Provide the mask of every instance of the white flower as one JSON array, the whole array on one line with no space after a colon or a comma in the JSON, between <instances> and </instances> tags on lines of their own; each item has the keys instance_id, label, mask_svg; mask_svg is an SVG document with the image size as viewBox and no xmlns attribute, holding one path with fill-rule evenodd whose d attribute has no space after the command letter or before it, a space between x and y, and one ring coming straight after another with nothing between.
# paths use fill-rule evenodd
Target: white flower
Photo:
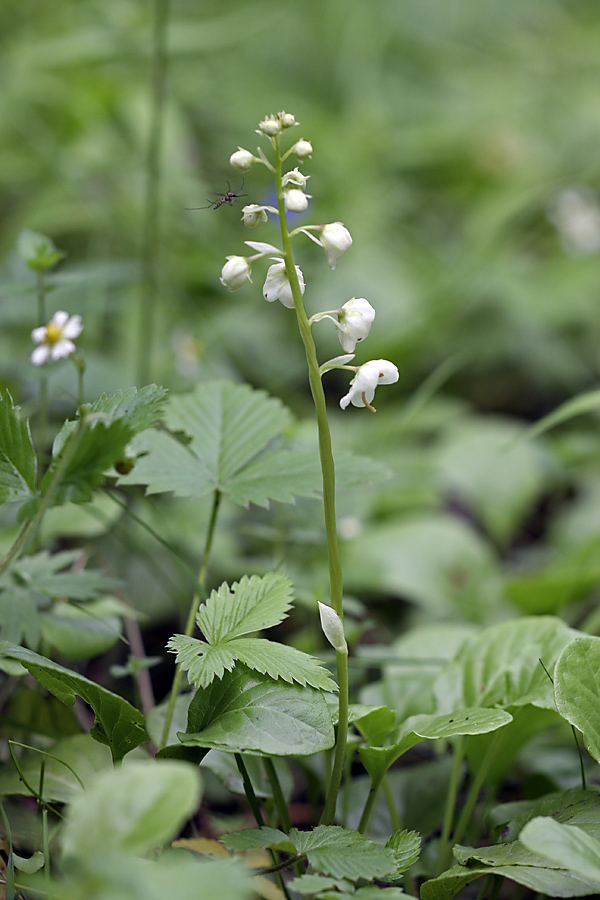
<instances>
[{"instance_id":1,"label":"white flower","mask_svg":"<svg viewBox=\"0 0 600 900\"><path fill-rule=\"evenodd\" d=\"M284 203L287 210L294 212L302 212L306 210L308 206L309 195L306 194L301 190L294 188L284 191Z\"/></svg>"},{"instance_id":2,"label":"white flower","mask_svg":"<svg viewBox=\"0 0 600 900\"><path fill-rule=\"evenodd\" d=\"M292 188L297 188L303 191L306 186L307 181L310 176L304 175L296 166L294 169L287 172L283 175L282 182L282 186L284 190Z\"/></svg>"},{"instance_id":3,"label":"white flower","mask_svg":"<svg viewBox=\"0 0 600 900\"><path fill-rule=\"evenodd\" d=\"M252 167L257 160L255 156L249 151L238 146L238 150L231 155L229 161L232 166L242 171L246 171Z\"/></svg>"},{"instance_id":4,"label":"white flower","mask_svg":"<svg viewBox=\"0 0 600 900\"><path fill-rule=\"evenodd\" d=\"M332 319L338 329L338 335L343 349L348 353L354 353L356 344L368 336L373 321L375 317L375 310L365 298L353 298L343 305L340 310L329 313L315 315L311 321L317 321L323 318Z\"/></svg>"},{"instance_id":5,"label":"white flower","mask_svg":"<svg viewBox=\"0 0 600 900\"><path fill-rule=\"evenodd\" d=\"M355 376L350 383L350 391L340 401L340 408L345 409L351 403L357 407L366 407L375 412L371 404L374 397L375 390L378 384L392 384L399 380L399 373L397 367L390 361L380 359L370 361L359 367Z\"/></svg>"},{"instance_id":6,"label":"white flower","mask_svg":"<svg viewBox=\"0 0 600 900\"><path fill-rule=\"evenodd\" d=\"M335 269L338 258L345 253L352 243L352 238L347 228L340 221L323 226L321 233L321 244L326 251L328 264L333 269Z\"/></svg>"},{"instance_id":7,"label":"white flower","mask_svg":"<svg viewBox=\"0 0 600 900\"><path fill-rule=\"evenodd\" d=\"M337 652L347 655L348 649L344 634L343 622L337 612L331 607L318 601L319 612L321 624L324 635Z\"/></svg>"},{"instance_id":8,"label":"white flower","mask_svg":"<svg viewBox=\"0 0 600 900\"><path fill-rule=\"evenodd\" d=\"M302 160L306 158L310 158L312 154L313 150L312 144L308 141L301 139L291 147L291 151L298 159Z\"/></svg>"},{"instance_id":9,"label":"white flower","mask_svg":"<svg viewBox=\"0 0 600 900\"><path fill-rule=\"evenodd\" d=\"M245 226L251 228L255 227L268 220L268 218L266 210L271 208L255 204L249 204L242 209L242 218Z\"/></svg>"},{"instance_id":10,"label":"white flower","mask_svg":"<svg viewBox=\"0 0 600 900\"><path fill-rule=\"evenodd\" d=\"M291 127L300 123L296 123L295 116L292 114L283 111L278 114L278 118L279 118L284 129Z\"/></svg>"},{"instance_id":11,"label":"white flower","mask_svg":"<svg viewBox=\"0 0 600 900\"><path fill-rule=\"evenodd\" d=\"M272 302L278 300L286 307L291 309L295 307L290 284L287 274L284 260L277 257L273 259L276 264L271 266L268 270L263 290L263 295L268 302ZM296 272L298 276L301 294L303 295L305 290L305 284L302 272L298 266L295 266Z\"/></svg>"},{"instance_id":12,"label":"white flower","mask_svg":"<svg viewBox=\"0 0 600 900\"><path fill-rule=\"evenodd\" d=\"M42 365L49 360L56 360L70 356L77 349L72 341L81 334L83 327L81 316L77 315L70 317L66 311L57 311L46 326L41 326L34 329L31 334L32 340L38 345L31 354L31 362L35 365Z\"/></svg>"},{"instance_id":13,"label":"white flower","mask_svg":"<svg viewBox=\"0 0 600 900\"><path fill-rule=\"evenodd\" d=\"M250 263L246 257L236 256L226 256L227 261L222 268L220 282L232 292L242 287L246 281L251 281L250 273L251 269Z\"/></svg>"}]
</instances>

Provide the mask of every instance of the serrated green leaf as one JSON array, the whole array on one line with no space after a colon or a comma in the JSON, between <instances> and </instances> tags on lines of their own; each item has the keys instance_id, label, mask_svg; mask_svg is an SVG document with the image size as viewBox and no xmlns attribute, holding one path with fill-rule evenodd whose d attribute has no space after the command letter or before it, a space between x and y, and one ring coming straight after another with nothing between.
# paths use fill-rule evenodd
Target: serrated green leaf
<instances>
[{"instance_id":1,"label":"serrated green leaf","mask_svg":"<svg viewBox=\"0 0 600 900\"><path fill-rule=\"evenodd\" d=\"M290 684L295 682L303 686L307 685L325 691L338 691L338 686L324 667L320 666L317 660L308 654L293 647L264 639L250 638L237 638L227 643L227 647L235 654L236 658L249 668L262 674L266 674L275 680L282 679Z\"/></svg>"},{"instance_id":2,"label":"serrated green leaf","mask_svg":"<svg viewBox=\"0 0 600 900\"><path fill-rule=\"evenodd\" d=\"M92 404L90 412L95 413L104 413L127 424L135 434L148 428L157 423L163 412L164 402L167 395L167 390L152 383L141 388L131 387L126 390L118 390L109 395L103 394Z\"/></svg>"},{"instance_id":3,"label":"serrated green leaf","mask_svg":"<svg viewBox=\"0 0 600 900\"><path fill-rule=\"evenodd\" d=\"M316 872L338 878L356 879L361 878L368 880L381 878L394 872L396 865L393 852L370 840L358 832L337 826L319 826L310 831L302 831L292 828L288 835L299 853L306 855L309 863Z\"/></svg>"},{"instance_id":4,"label":"serrated green leaf","mask_svg":"<svg viewBox=\"0 0 600 900\"><path fill-rule=\"evenodd\" d=\"M201 605L196 618L197 623L209 643L213 644L246 634L268 628L278 624L285 618L291 605L292 586L290 581L285 575L270 573L263 577L255 576L244 576L230 588L225 582L217 591L213 591L205 604Z\"/></svg>"},{"instance_id":5,"label":"serrated green leaf","mask_svg":"<svg viewBox=\"0 0 600 900\"><path fill-rule=\"evenodd\" d=\"M253 755L308 755L330 748L334 743L333 728L325 700L319 691L274 681L268 677L253 673L238 663L232 673L225 673L222 680L213 682L206 690L198 690L189 707L187 732L177 734L184 746L208 747L231 752L247 753Z\"/></svg>"},{"instance_id":6,"label":"serrated green leaf","mask_svg":"<svg viewBox=\"0 0 600 900\"><path fill-rule=\"evenodd\" d=\"M46 550L31 556L25 556L16 561L0 578L0 584L17 584L29 586L31 590L50 597L59 597L79 601L97 599L119 588L122 583L120 579L109 576L97 569L87 569L80 566L72 567L82 562L83 556L81 549L50 554Z\"/></svg>"},{"instance_id":7,"label":"serrated green leaf","mask_svg":"<svg viewBox=\"0 0 600 900\"><path fill-rule=\"evenodd\" d=\"M206 642L184 635L178 634L172 636L167 643L167 649L177 653L176 661L183 671L187 672L189 681L199 688L206 688L216 679L221 679L225 671L233 671L237 657L227 644L212 646Z\"/></svg>"},{"instance_id":8,"label":"serrated green leaf","mask_svg":"<svg viewBox=\"0 0 600 900\"><path fill-rule=\"evenodd\" d=\"M600 761L600 714L598 709L600 697L600 637L584 636L575 639L564 648L556 664L554 678L554 689L557 709L561 716L583 733L585 745L595 760Z\"/></svg>"},{"instance_id":9,"label":"serrated green leaf","mask_svg":"<svg viewBox=\"0 0 600 900\"><path fill-rule=\"evenodd\" d=\"M37 648L40 639L41 629L37 604L28 589L13 585L4 589L0 594L0 640L18 644L25 642L30 648Z\"/></svg>"},{"instance_id":10,"label":"serrated green leaf","mask_svg":"<svg viewBox=\"0 0 600 900\"><path fill-rule=\"evenodd\" d=\"M419 857L421 849L421 839L419 834L414 831L403 830L394 833L389 839L386 844L386 848L393 853L396 865L396 874L400 875L414 863Z\"/></svg>"},{"instance_id":11,"label":"serrated green leaf","mask_svg":"<svg viewBox=\"0 0 600 900\"><path fill-rule=\"evenodd\" d=\"M221 842L225 848L232 852L244 852L249 850L266 849L270 848L289 853L295 853L295 846L291 840L283 831L266 826L262 826L258 828L248 828L222 835Z\"/></svg>"},{"instance_id":12,"label":"serrated green leaf","mask_svg":"<svg viewBox=\"0 0 600 900\"><path fill-rule=\"evenodd\" d=\"M11 501L22 501L32 498L36 492L37 462L30 432L28 420L20 418L19 407L14 406L11 395L6 391L0 394L0 503Z\"/></svg>"},{"instance_id":13,"label":"serrated green leaf","mask_svg":"<svg viewBox=\"0 0 600 900\"><path fill-rule=\"evenodd\" d=\"M69 670L46 658L24 648L3 642L0 646L0 655L17 660L31 673L35 679L69 707L74 703L76 693L93 708L95 715L95 721L90 733L93 738L109 746L114 760L119 760L140 744L147 740L147 735L143 727L143 715L123 698L101 687L88 679Z\"/></svg>"}]
</instances>

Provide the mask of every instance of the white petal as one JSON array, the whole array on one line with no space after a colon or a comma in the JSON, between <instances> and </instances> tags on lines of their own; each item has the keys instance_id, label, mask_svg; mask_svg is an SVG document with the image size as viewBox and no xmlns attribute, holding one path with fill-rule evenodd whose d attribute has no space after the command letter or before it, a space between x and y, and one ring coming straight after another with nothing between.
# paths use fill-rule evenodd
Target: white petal
<instances>
[{"instance_id":1,"label":"white petal","mask_svg":"<svg viewBox=\"0 0 600 900\"><path fill-rule=\"evenodd\" d=\"M80 335L83 329L82 319L80 315L74 315L67 322L63 329L63 334L65 338L74 339Z\"/></svg>"},{"instance_id":2,"label":"white petal","mask_svg":"<svg viewBox=\"0 0 600 900\"><path fill-rule=\"evenodd\" d=\"M276 252L274 253L280 254L284 252L279 249L271 244L263 242L245 241L244 243L250 247L258 252L263 253Z\"/></svg>"},{"instance_id":3,"label":"white petal","mask_svg":"<svg viewBox=\"0 0 600 900\"><path fill-rule=\"evenodd\" d=\"M59 310L54 314L49 323L57 327L63 328L67 322L69 318L69 314L65 311Z\"/></svg>"},{"instance_id":4,"label":"white petal","mask_svg":"<svg viewBox=\"0 0 600 900\"><path fill-rule=\"evenodd\" d=\"M46 338L47 330L47 326L40 326L32 330L31 337L34 342L38 344L42 343Z\"/></svg>"},{"instance_id":5,"label":"white petal","mask_svg":"<svg viewBox=\"0 0 600 900\"><path fill-rule=\"evenodd\" d=\"M37 366L43 365L49 357L49 345L42 344L35 348L32 353L30 358L32 363Z\"/></svg>"},{"instance_id":6,"label":"white petal","mask_svg":"<svg viewBox=\"0 0 600 900\"><path fill-rule=\"evenodd\" d=\"M52 359L55 360L67 357L74 352L76 348L73 342L65 339L61 339L51 347L50 354Z\"/></svg>"}]
</instances>

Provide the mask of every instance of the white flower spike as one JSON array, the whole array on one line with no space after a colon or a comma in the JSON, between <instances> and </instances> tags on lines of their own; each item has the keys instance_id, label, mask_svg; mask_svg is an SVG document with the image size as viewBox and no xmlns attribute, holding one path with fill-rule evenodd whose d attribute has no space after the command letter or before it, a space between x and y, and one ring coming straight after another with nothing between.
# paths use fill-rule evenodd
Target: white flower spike
<instances>
[{"instance_id":1,"label":"white flower spike","mask_svg":"<svg viewBox=\"0 0 600 900\"><path fill-rule=\"evenodd\" d=\"M357 407L366 407L372 411L376 411L372 404L376 387L380 384L391 384L397 382L399 378L398 368L390 361L379 359L370 361L359 367L350 384L350 390L340 401L340 407L345 410L350 403Z\"/></svg>"},{"instance_id":2,"label":"white flower spike","mask_svg":"<svg viewBox=\"0 0 600 900\"><path fill-rule=\"evenodd\" d=\"M290 284L287 274L284 260L277 257L273 259L275 264L268 269L266 279L263 288L263 295L268 302L272 302L278 299L286 308L294 309L294 302ZM305 290L305 284L303 274L299 267L295 266L296 272L298 276L301 294L303 295Z\"/></svg>"},{"instance_id":3,"label":"white flower spike","mask_svg":"<svg viewBox=\"0 0 600 900\"><path fill-rule=\"evenodd\" d=\"M81 333L83 329L81 316L77 315L71 316L65 311L57 311L46 326L41 326L34 329L31 334L32 340L38 345L31 354L31 361L34 365L41 366L49 360L56 360L70 356L76 348L73 342Z\"/></svg>"},{"instance_id":4,"label":"white flower spike","mask_svg":"<svg viewBox=\"0 0 600 900\"><path fill-rule=\"evenodd\" d=\"M340 221L323 226L321 233L321 238L320 242L327 254L327 261L332 270L335 269L338 258L345 253L352 243L352 238L349 231Z\"/></svg>"},{"instance_id":5,"label":"white flower spike","mask_svg":"<svg viewBox=\"0 0 600 900\"><path fill-rule=\"evenodd\" d=\"M250 272L251 274L251 268L249 260L245 257L235 255L226 257L227 261L222 268L220 282L232 292L242 287L246 281L251 281Z\"/></svg>"}]
</instances>

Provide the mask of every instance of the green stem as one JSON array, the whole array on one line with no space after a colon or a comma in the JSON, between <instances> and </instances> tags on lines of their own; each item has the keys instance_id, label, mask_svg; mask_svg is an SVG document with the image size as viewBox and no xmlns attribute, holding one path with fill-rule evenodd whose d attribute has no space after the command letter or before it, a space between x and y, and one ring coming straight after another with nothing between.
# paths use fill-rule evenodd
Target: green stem
<instances>
[{"instance_id":1,"label":"green stem","mask_svg":"<svg viewBox=\"0 0 600 900\"><path fill-rule=\"evenodd\" d=\"M449 841L455 813L456 801L461 779L464 756L464 740L460 735L453 744L453 766L447 792L442 829L438 852L436 871L438 875L447 867L449 855Z\"/></svg>"},{"instance_id":2,"label":"green stem","mask_svg":"<svg viewBox=\"0 0 600 900\"><path fill-rule=\"evenodd\" d=\"M48 425L48 387L47 378L44 374L40 374L40 381L39 412L38 435L38 443L40 455L40 464L38 468L38 478L41 480L47 457L46 448ZM38 326L43 326L47 324L46 305L46 272L40 269L37 273L37 322Z\"/></svg>"},{"instance_id":3,"label":"green stem","mask_svg":"<svg viewBox=\"0 0 600 900\"><path fill-rule=\"evenodd\" d=\"M276 168L275 172L278 210L286 270L293 297L299 330L304 347L308 368L309 382L317 419L319 450L323 482L323 503L328 552L331 606L343 621L343 595L342 574L337 535L335 501L335 470L330 431L327 417L326 402L312 332L304 306L293 255L290 236L286 222L282 183L282 159L278 138L274 142L276 154ZM339 714L334 762L320 824L330 824L334 820L336 801L343 773L348 726L348 670L347 655L336 651L337 674L339 690Z\"/></svg>"},{"instance_id":4,"label":"green stem","mask_svg":"<svg viewBox=\"0 0 600 900\"><path fill-rule=\"evenodd\" d=\"M265 824L255 792L248 772L241 754L235 753L234 757L243 782L244 790L256 822L258 826L264 826Z\"/></svg>"},{"instance_id":5,"label":"green stem","mask_svg":"<svg viewBox=\"0 0 600 900\"><path fill-rule=\"evenodd\" d=\"M189 610L184 633L187 636L191 636L194 627L196 612L205 592L205 587L208 564L214 536L217 518L222 493L216 490L213 497L213 503L205 540L205 545L197 581L197 587L193 595ZM163 748L167 741L175 706L181 683L181 666L177 665L175 672L159 749Z\"/></svg>"},{"instance_id":6,"label":"green stem","mask_svg":"<svg viewBox=\"0 0 600 900\"><path fill-rule=\"evenodd\" d=\"M401 824L395 804L387 773L383 776L382 783L382 787L389 813L393 832L398 832L402 830Z\"/></svg>"},{"instance_id":7,"label":"green stem","mask_svg":"<svg viewBox=\"0 0 600 900\"><path fill-rule=\"evenodd\" d=\"M479 766L471 782L464 805L457 823L453 839L455 843L460 843L472 818L472 814L485 778L495 755L498 741L498 731L491 741Z\"/></svg>"},{"instance_id":8,"label":"green stem","mask_svg":"<svg viewBox=\"0 0 600 900\"><path fill-rule=\"evenodd\" d=\"M141 384L149 382L152 369L152 356L158 296L161 154L168 59L167 48L167 30L170 0L154 0L151 72L151 98L152 104L150 132L145 166L146 180L141 256L142 273L139 304L138 361L138 377Z\"/></svg>"},{"instance_id":9,"label":"green stem","mask_svg":"<svg viewBox=\"0 0 600 900\"><path fill-rule=\"evenodd\" d=\"M274 764L270 757L264 757L263 761L266 773L272 788L276 807L279 815L280 825L287 835L291 829L292 825L288 810Z\"/></svg>"},{"instance_id":10,"label":"green stem","mask_svg":"<svg viewBox=\"0 0 600 900\"><path fill-rule=\"evenodd\" d=\"M372 778L369 792L358 827L359 833L364 833L368 830L375 806L375 804L383 776L376 779Z\"/></svg>"}]
</instances>

